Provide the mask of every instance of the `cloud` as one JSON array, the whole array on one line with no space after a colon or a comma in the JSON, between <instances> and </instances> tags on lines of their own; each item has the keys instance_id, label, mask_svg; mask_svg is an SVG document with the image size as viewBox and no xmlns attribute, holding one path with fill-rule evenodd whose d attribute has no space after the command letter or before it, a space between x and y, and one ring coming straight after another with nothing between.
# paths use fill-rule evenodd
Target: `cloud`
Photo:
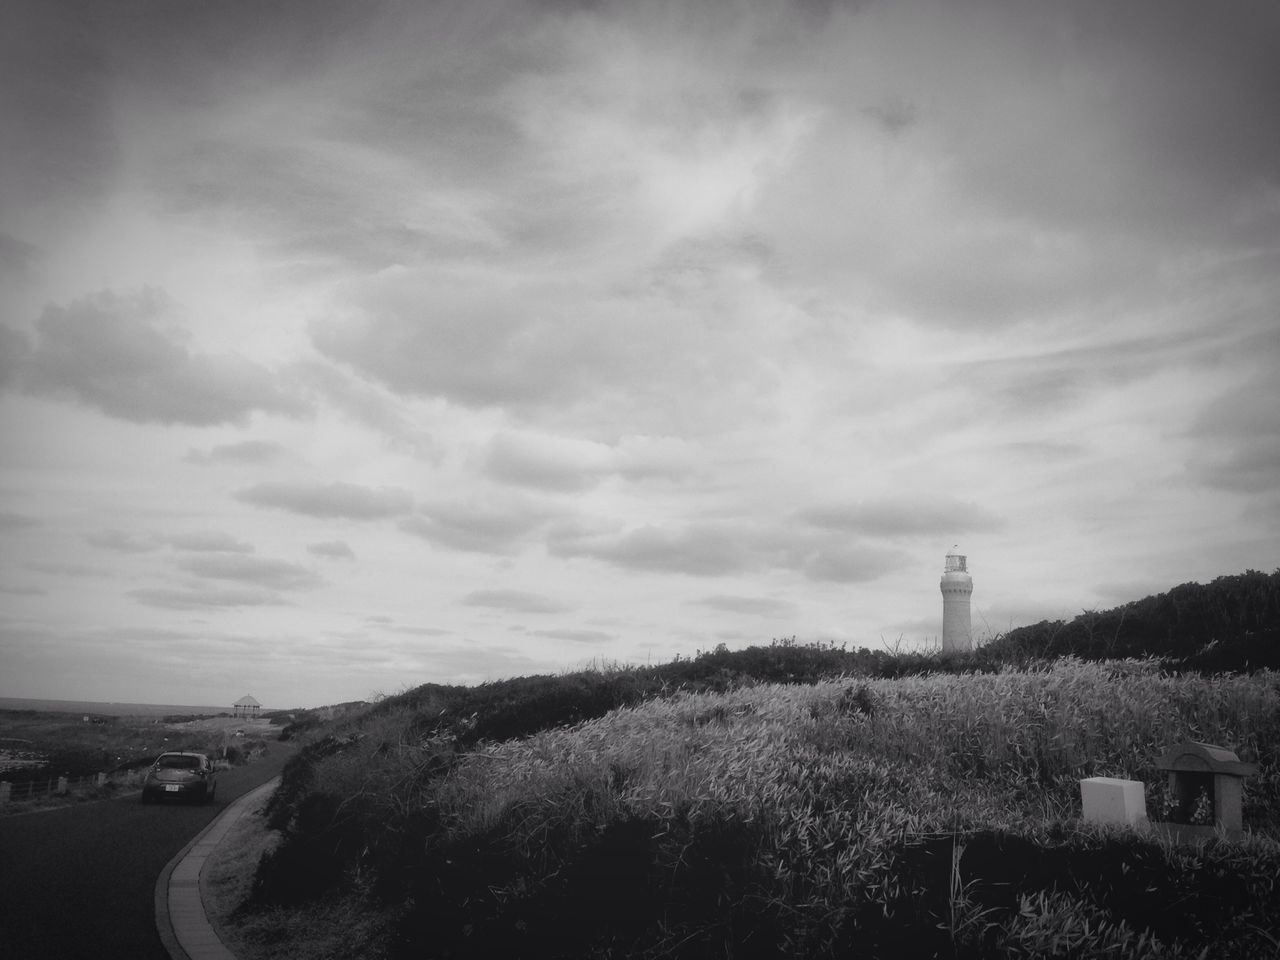
<instances>
[{"instance_id":1,"label":"cloud","mask_svg":"<svg viewBox=\"0 0 1280 960\"><path fill-rule=\"evenodd\" d=\"M800 512L799 518L808 524L822 529L882 537L892 537L921 535L946 538L954 533L987 532L1001 528L1000 518L974 503L959 500L944 494L927 494L915 497L884 498L811 507Z\"/></svg>"},{"instance_id":2,"label":"cloud","mask_svg":"<svg viewBox=\"0 0 1280 960\"><path fill-rule=\"evenodd\" d=\"M435 439L416 422L411 411L403 399L382 386L328 363L306 361L293 365L291 371L332 405L358 423L369 427L387 436L396 446L424 459L439 459L441 451Z\"/></svg>"},{"instance_id":3,"label":"cloud","mask_svg":"<svg viewBox=\"0 0 1280 960\"><path fill-rule=\"evenodd\" d=\"M314 555L334 559L355 560L356 556L349 545L344 541L338 540L314 543L307 546L308 552Z\"/></svg>"},{"instance_id":4,"label":"cloud","mask_svg":"<svg viewBox=\"0 0 1280 960\"><path fill-rule=\"evenodd\" d=\"M904 551L884 548L851 546L853 547L830 547L819 549L804 557L801 563L802 572L811 580L845 583L860 583L874 581L911 562L913 555Z\"/></svg>"},{"instance_id":5,"label":"cloud","mask_svg":"<svg viewBox=\"0 0 1280 960\"><path fill-rule=\"evenodd\" d=\"M612 450L606 445L583 440L507 432L499 434L491 441L485 459L485 469L489 476L500 482L561 492L576 492L595 485L607 470L612 458Z\"/></svg>"},{"instance_id":6,"label":"cloud","mask_svg":"<svg viewBox=\"0 0 1280 960\"><path fill-rule=\"evenodd\" d=\"M0 511L0 530L13 531L23 529L29 529L38 526L40 522L33 517L9 511Z\"/></svg>"},{"instance_id":7,"label":"cloud","mask_svg":"<svg viewBox=\"0 0 1280 960\"><path fill-rule=\"evenodd\" d=\"M35 262L41 257L41 252L38 248L0 230L0 275L9 275L10 277L25 278L29 277Z\"/></svg>"},{"instance_id":8,"label":"cloud","mask_svg":"<svg viewBox=\"0 0 1280 960\"><path fill-rule=\"evenodd\" d=\"M447 272L441 267L394 271L358 283L351 292L352 307L312 324L312 340L321 353L407 396L436 397L470 408L500 407L531 421L575 413L619 434L687 434L756 410L766 417L776 388L774 340L788 340L751 285L732 266L715 268L690 289L661 283L659 277L631 280L637 289L620 289L605 281L546 279L535 283L506 276L506 270ZM545 436L541 444L503 437L494 452L495 470L545 484L576 483L567 467L576 458L594 456L587 447L556 446ZM685 394L697 383L698 403L690 404Z\"/></svg>"},{"instance_id":9,"label":"cloud","mask_svg":"<svg viewBox=\"0 0 1280 960\"><path fill-rule=\"evenodd\" d=\"M413 501L409 492L400 488L386 487L373 488L344 482L316 483L264 482L235 492L235 497L242 502L320 518L340 518L356 520L382 519L406 514L412 509Z\"/></svg>"},{"instance_id":10,"label":"cloud","mask_svg":"<svg viewBox=\"0 0 1280 960\"><path fill-rule=\"evenodd\" d=\"M552 556L593 558L625 569L706 577L718 577L771 569L790 570L815 581L862 582L877 579L902 565L909 555L905 551L884 546L850 545L848 533L804 526L727 519L620 530L606 522L566 521L555 524L548 534L547 549Z\"/></svg>"},{"instance_id":11,"label":"cloud","mask_svg":"<svg viewBox=\"0 0 1280 960\"><path fill-rule=\"evenodd\" d=\"M284 605L289 602L282 596L270 590L250 588L190 587L186 588L154 588L129 591L128 596L145 605L163 609L189 610Z\"/></svg>"},{"instance_id":12,"label":"cloud","mask_svg":"<svg viewBox=\"0 0 1280 960\"><path fill-rule=\"evenodd\" d=\"M48 305L36 322L36 343L22 370L22 384L35 395L73 399L118 418L139 423L185 424L200 426L245 422L254 410L297 417L309 412L305 404L281 388L276 377L268 370L239 356L196 353L187 346L185 334L164 321L172 309L163 295L151 289L122 296L107 291L63 306Z\"/></svg>"},{"instance_id":13,"label":"cloud","mask_svg":"<svg viewBox=\"0 0 1280 960\"><path fill-rule=\"evenodd\" d=\"M615 639L614 635L605 632L585 629L562 629L560 630L542 630L532 631L533 635L550 639L567 641L575 643L590 644L607 642Z\"/></svg>"},{"instance_id":14,"label":"cloud","mask_svg":"<svg viewBox=\"0 0 1280 960\"><path fill-rule=\"evenodd\" d=\"M578 534L564 528L554 531L547 547L552 555L564 557L590 557L629 569L707 576L718 576L741 572L760 566L763 561L751 540L735 525L723 523L697 523L677 528L662 528L648 525L618 534Z\"/></svg>"},{"instance_id":15,"label":"cloud","mask_svg":"<svg viewBox=\"0 0 1280 960\"><path fill-rule=\"evenodd\" d=\"M455 632L447 629L394 624L396 625L387 625L386 629L396 633L400 633L412 636L428 636L432 637L445 636Z\"/></svg>"},{"instance_id":16,"label":"cloud","mask_svg":"<svg viewBox=\"0 0 1280 960\"><path fill-rule=\"evenodd\" d=\"M29 338L21 331L0 323L0 390L6 389L17 380L31 349Z\"/></svg>"},{"instance_id":17,"label":"cloud","mask_svg":"<svg viewBox=\"0 0 1280 960\"><path fill-rule=\"evenodd\" d=\"M533 504L519 502L495 506L456 501L442 501L420 505L418 514L401 520L398 525L401 530L428 541L434 545L456 550L503 555L512 553L518 542L547 520L547 513Z\"/></svg>"},{"instance_id":18,"label":"cloud","mask_svg":"<svg viewBox=\"0 0 1280 960\"><path fill-rule=\"evenodd\" d=\"M217 531L205 531L174 534L165 537L166 542L175 548L180 550L200 552L254 553L256 548L251 544L240 540L226 533Z\"/></svg>"},{"instance_id":19,"label":"cloud","mask_svg":"<svg viewBox=\"0 0 1280 960\"><path fill-rule=\"evenodd\" d=\"M122 553L140 553L152 551L159 548L160 544L157 538L150 534L140 535L116 529L112 529L84 536L89 545Z\"/></svg>"},{"instance_id":20,"label":"cloud","mask_svg":"<svg viewBox=\"0 0 1280 960\"><path fill-rule=\"evenodd\" d=\"M539 594L515 590L494 589L474 591L463 597L462 602L468 606L485 607L517 613L563 613L572 610L571 606L555 599Z\"/></svg>"},{"instance_id":21,"label":"cloud","mask_svg":"<svg viewBox=\"0 0 1280 960\"><path fill-rule=\"evenodd\" d=\"M58 576L77 578L110 577L112 572L104 568L73 562L43 561L37 561L26 564L27 568L40 572Z\"/></svg>"},{"instance_id":22,"label":"cloud","mask_svg":"<svg viewBox=\"0 0 1280 960\"><path fill-rule=\"evenodd\" d=\"M205 451L190 449L184 459L193 463L213 463L224 462L254 464L266 463L279 458L284 452L284 448L276 442L248 440L232 444L216 445Z\"/></svg>"},{"instance_id":23,"label":"cloud","mask_svg":"<svg viewBox=\"0 0 1280 960\"><path fill-rule=\"evenodd\" d=\"M727 612L774 618L794 617L798 611L798 607L793 602L762 597L751 597L724 595L716 595L703 598L692 602L696 604Z\"/></svg>"},{"instance_id":24,"label":"cloud","mask_svg":"<svg viewBox=\"0 0 1280 960\"><path fill-rule=\"evenodd\" d=\"M673 437L627 435L615 445L530 431L505 430L496 435L490 442L484 456L484 469L488 476L498 482L554 492L577 492L593 487L611 475L635 481L653 478L673 479L692 473L697 454L692 444Z\"/></svg>"},{"instance_id":25,"label":"cloud","mask_svg":"<svg viewBox=\"0 0 1280 960\"><path fill-rule=\"evenodd\" d=\"M1269 372L1230 389L1205 406L1186 433L1200 446L1189 465L1191 473L1209 486L1251 493L1274 493L1280 490L1280 425L1274 413L1280 392L1274 384L1274 376Z\"/></svg>"},{"instance_id":26,"label":"cloud","mask_svg":"<svg viewBox=\"0 0 1280 960\"><path fill-rule=\"evenodd\" d=\"M284 561L253 556L232 554L216 555L184 557L177 561L179 567L188 573L205 578L250 582L264 587L283 590L313 588L325 582L319 575L302 566Z\"/></svg>"},{"instance_id":27,"label":"cloud","mask_svg":"<svg viewBox=\"0 0 1280 960\"><path fill-rule=\"evenodd\" d=\"M0 593L17 596L40 596L47 595L47 590L39 587L25 586L0 586Z\"/></svg>"}]
</instances>

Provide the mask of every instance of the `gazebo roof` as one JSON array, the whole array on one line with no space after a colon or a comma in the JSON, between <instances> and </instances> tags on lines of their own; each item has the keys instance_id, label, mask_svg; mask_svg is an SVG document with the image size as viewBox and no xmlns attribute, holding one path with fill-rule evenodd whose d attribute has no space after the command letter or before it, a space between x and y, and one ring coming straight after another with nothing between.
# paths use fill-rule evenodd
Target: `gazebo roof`
<instances>
[{"instance_id":1,"label":"gazebo roof","mask_svg":"<svg viewBox=\"0 0 1280 960\"><path fill-rule=\"evenodd\" d=\"M235 702L234 706L260 706L260 703L253 697L247 694Z\"/></svg>"}]
</instances>

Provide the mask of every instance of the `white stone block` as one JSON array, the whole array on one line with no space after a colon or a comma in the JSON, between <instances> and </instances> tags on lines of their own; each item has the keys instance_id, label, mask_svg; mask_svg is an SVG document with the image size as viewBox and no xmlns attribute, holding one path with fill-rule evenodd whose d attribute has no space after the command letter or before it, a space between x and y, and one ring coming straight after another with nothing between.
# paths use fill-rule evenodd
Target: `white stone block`
<instances>
[{"instance_id":1,"label":"white stone block","mask_svg":"<svg viewBox=\"0 0 1280 960\"><path fill-rule=\"evenodd\" d=\"M1080 780L1084 821L1097 823L1138 825L1146 819L1144 782L1105 777L1096 777Z\"/></svg>"}]
</instances>

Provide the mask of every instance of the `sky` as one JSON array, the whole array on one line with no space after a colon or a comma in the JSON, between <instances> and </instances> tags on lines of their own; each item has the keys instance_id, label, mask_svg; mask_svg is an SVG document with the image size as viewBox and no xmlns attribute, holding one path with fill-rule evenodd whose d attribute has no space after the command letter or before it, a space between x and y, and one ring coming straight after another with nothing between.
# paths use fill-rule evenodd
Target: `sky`
<instances>
[{"instance_id":1,"label":"sky","mask_svg":"<svg viewBox=\"0 0 1280 960\"><path fill-rule=\"evenodd\" d=\"M599 665L651 663L781 638L897 650L938 642L944 555L968 555L976 636L1116 605L1188 582L1280 565L1280 6L1266 0L751 2L97 2L2 1L0 21L0 696L216 704L250 693L269 707L310 706L389 694L426 682L465 683Z\"/></svg>"}]
</instances>

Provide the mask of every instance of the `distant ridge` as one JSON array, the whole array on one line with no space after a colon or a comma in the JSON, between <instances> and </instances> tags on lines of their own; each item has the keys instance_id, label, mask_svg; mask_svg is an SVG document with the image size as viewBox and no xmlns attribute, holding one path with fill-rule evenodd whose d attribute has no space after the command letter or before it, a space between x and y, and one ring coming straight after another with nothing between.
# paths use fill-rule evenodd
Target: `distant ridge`
<instances>
[{"instance_id":1,"label":"distant ridge","mask_svg":"<svg viewBox=\"0 0 1280 960\"><path fill-rule=\"evenodd\" d=\"M204 706L83 701L0 697L0 710L28 710L121 716L143 715L148 716L163 716L173 714L203 714L212 715L231 712L230 706Z\"/></svg>"}]
</instances>

